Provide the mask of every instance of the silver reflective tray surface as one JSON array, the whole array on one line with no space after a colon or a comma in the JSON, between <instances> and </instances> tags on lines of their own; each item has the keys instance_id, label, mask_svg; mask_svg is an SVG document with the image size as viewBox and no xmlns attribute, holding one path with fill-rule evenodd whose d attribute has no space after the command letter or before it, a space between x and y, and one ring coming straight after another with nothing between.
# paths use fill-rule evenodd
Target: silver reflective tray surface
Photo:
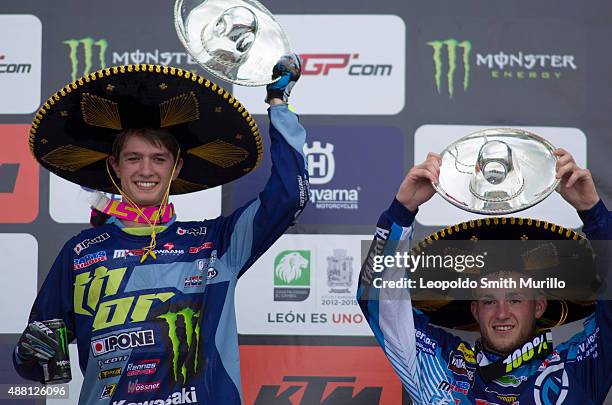
<instances>
[{"instance_id":1,"label":"silver reflective tray surface","mask_svg":"<svg viewBox=\"0 0 612 405\"><path fill-rule=\"evenodd\" d=\"M179 39L188 52L206 71L223 80L236 84L247 86L261 86L272 82L272 69L281 56L290 53L290 45L283 30L270 12L256 0L175 0L174 20Z\"/></svg>"},{"instance_id":2,"label":"silver reflective tray surface","mask_svg":"<svg viewBox=\"0 0 612 405\"><path fill-rule=\"evenodd\" d=\"M475 213L493 215L508 214L526 209L540 202L553 192L559 183L555 176L556 158L553 154L554 146L540 136L525 130L502 128L496 128L479 131L461 138L447 147L441 154L442 162L438 186L433 185L437 192L450 203L464 210Z\"/></svg>"}]
</instances>

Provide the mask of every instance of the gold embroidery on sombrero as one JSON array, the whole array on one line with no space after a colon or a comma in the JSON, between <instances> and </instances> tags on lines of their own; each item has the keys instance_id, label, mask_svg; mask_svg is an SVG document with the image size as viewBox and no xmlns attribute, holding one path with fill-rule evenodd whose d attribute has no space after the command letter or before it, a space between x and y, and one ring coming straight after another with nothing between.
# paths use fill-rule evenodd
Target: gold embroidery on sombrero
<instances>
[{"instance_id":1,"label":"gold embroidery on sombrero","mask_svg":"<svg viewBox=\"0 0 612 405\"><path fill-rule=\"evenodd\" d=\"M209 188L208 186L196 183L190 182L180 178L178 178L172 182L172 189L174 193L187 193L191 192L204 190Z\"/></svg>"},{"instance_id":2,"label":"gold embroidery on sombrero","mask_svg":"<svg viewBox=\"0 0 612 405\"><path fill-rule=\"evenodd\" d=\"M83 116L84 122L90 125L95 126L118 130L122 129L118 106L115 102L98 96L83 92L81 102L81 111Z\"/></svg>"},{"instance_id":3,"label":"gold embroidery on sombrero","mask_svg":"<svg viewBox=\"0 0 612 405\"><path fill-rule=\"evenodd\" d=\"M73 145L66 145L49 152L40 159L52 166L68 171L73 172L107 157L107 154L97 151Z\"/></svg>"},{"instance_id":4,"label":"gold embroidery on sombrero","mask_svg":"<svg viewBox=\"0 0 612 405\"><path fill-rule=\"evenodd\" d=\"M199 108L198 101L193 91L179 95L159 104L160 114L160 124L161 128L175 125L198 120L199 118Z\"/></svg>"},{"instance_id":5,"label":"gold embroidery on sombrero","mask_svg":"<svg viewBox=\"0 0 612 405\"><path fill-rule=\"evenodd\" d=\"M215 140L215 141L193 148L187 151L188 154L191 154L215 164L221 167L226 168L237 164L245 160L248 156L248 152L242 148L220 140Z\"/></svg>"},{"instance_id":6,"label":"gold embroidery on sombrero","mask_svg":"<svg viewBox=\"0 0 612 405\"><path fill-rule=\"evenodd\" d=\"M559 265L559 257L556 246L551 243L546 243L529 250L522 255L523 262L525 263L525 269L528 271L543 269L549 269Z\"/></svg>"}]
</instances>

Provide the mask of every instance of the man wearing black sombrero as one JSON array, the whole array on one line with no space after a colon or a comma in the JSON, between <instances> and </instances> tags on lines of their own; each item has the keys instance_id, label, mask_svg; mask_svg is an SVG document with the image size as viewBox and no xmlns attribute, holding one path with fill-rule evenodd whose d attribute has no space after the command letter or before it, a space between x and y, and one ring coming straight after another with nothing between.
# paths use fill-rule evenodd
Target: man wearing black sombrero
<instances>
[{"instance_id":1,"label":"man wearing black sombrero","mask_svg":"<svg viewBox=\"0 0 612 405\"><path fill-rule=\"evenodd\" d=\"M271 176L260 196L228 216L199 222L178 222L168 196L215 187L243 176L257 167L263 155L262 138L254 119L231 94L203 77L177 68L151 65L118 66L101 70L65 86L42 106L32 125L29 147L44 168L83 187L122 195L122 201L110 200L100 193L92 202L94 227L83 231L66 243L52 267L34 303L27 328L17 346L13 361L18 372L27 379L44 380L43 368L56 349L33 322L61 318L68 328L68 341L77 340L80 367L85 377L79 403L170 403L241 404L240 374L234 300L237 279L293 224L308 199L308 177L302 150L306 133L287 104L290 91L300 74L300 60L293 54L281 59L272 72L279 80L268 86L272 168Z\"/></svg>"},{"instance_id":2,"label":"man wearing black sombrero","mask_svg":"<svg viewBox=\"0 0 612 405\"><path fill-rule=\"evenodd\" d=\"M612 384L612 353L608 343L612 335L611 302L601 299L593 306L583 301L547 300L543 289L523 290L512 287L486 290L478 285L469 301L453 300L443 294L430 291L427 300L419 301L416 290L406 288L401 278L385 279L391 268L396 265L395 274L407 275L406 269L390 260L385 269L380 258L394 257L402 241L411 239L413 222L419 206L429 200L435 193L432 183L437 184L440 171L440 156L430 153L426 161L412 168L405 177L391 206L380 218L374 242L361 272L358 293L359 303L378 341L414 404L448 404L473 403L482 405L497 404L594 404L603 402ZM463 241L460 253L471 252L463 247L491 239L510 241L514 238L520 246L530 240L541 241L520 252L520 260L494 261L491 266L477 260L461 270L466 279L470 272L478 278L502 274L520 277L529 270L561 269L560 258L574 260L590 248L581 236L570 230L544 221L515 218L484 218L451 226L434 234L412 247L410 253L416 256L436 252L442 241ZM612 239L612 216L598 197L590 172L577 166L568 152L558 149L557 178L561 179L559 192L577 211L584 224L583 231L592 241ZM566 342L553 346L549 327L585 317L583 330ZM478 330L481 336L474 345L437 326L453 329ZM554 241L574 240L576 248L571 253L559 251ZM576 266L570 271L590 278L587 266ZM517 246L504 241L504 246ZM594 258L589 252L584 258Z\"/></svg>"}]
</instances>

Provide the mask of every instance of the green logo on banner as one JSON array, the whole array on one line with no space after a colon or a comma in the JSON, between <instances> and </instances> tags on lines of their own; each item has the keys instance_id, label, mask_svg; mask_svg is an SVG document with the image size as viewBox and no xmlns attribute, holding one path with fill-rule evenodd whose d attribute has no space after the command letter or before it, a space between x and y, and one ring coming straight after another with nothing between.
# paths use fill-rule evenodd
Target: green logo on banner
<instances>
[{"instance_id":1,"label":"green logo on banner","mask_svg":"<svg viewBox=\"0 0 612 405\"><path fill-rule=\"evenodd\" d=\"M78 39L70 39L63 42L69 46L69 56L72 68L71 71L71 76L73 82L79 77L87 75L93 70L103 69L106 68L106 53L108 46L107 40L103 39L96 40L90 37ZM80 59L79 54L79 48L82 48L82 59L83 69L80 70L81 64L79 63ZM94 61L98 62L97 65L94 69Z\"/></svg>"},{"instance_id":2,"label":"green logo on banner","mask_svg":"<svg viewBox=\"0 0 612 405\"><path fill-rule=\"evenodd\" d=\"M433 58L435 71L434 74L436 89L439 95L441 92L441 87L443 68L442 54L444 48L446 48L447 62L447 66L448 70L446 75L447 79L447 89L449 98L453 98L456 72L459 62L458 48L462 50L460 62L463 68L463 90L466 92L469 86L470 70L470 62L469 58L472 47L471 42L467 41L459 41L455 39L448 39L441 41L431 41L426 43L433 48Z\"/></svg>"},{"instance_id":3,"label":"green logo on banner","mask_svg":"<svg viewBox=\"0 0 612 405\"><path fill-rule=\"evenodd\" d=\"M179 369L182 377L183 384L187 383L188 375L191 369L196 374L198 366L198 359L200 336L200 324L198 321L200 317L200 311L195 311L188 307L176 312L168 312L157 317L164 319L168 327L168 336L172 346L172 361L174 378L175 382L179 383ZM186 353L181 357L181 343L186 342ZM192 353L192 346L194 350Z\"/></svg>"},{"instance_id":4,"label":"green logo on banner","mask_svg":"<svg viewBox=\"0 0 612 405\"><path fill-rule=\"evenodd\" d=\"M290 250L288 251L283 251L276 256L274 264L274 286L310 286L310 251L302 250Z\"/></svg>"}]
</instances>

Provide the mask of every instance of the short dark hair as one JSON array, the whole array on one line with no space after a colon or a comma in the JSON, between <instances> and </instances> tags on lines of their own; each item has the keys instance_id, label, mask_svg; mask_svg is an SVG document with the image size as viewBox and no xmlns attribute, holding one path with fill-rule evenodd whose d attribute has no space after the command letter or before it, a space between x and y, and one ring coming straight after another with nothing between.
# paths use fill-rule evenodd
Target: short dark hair
<instances>
[{"instance_id":1,"label":"short dark hair","mask_svg":"<svg viewBox=\"0 0 612 405\"><path fill-rule=\"evenodd\" d=\"M137 129L127 129L118 134L112 145L112 155L117 162L121 152L124 147L127 140L130 136L138 136L143 138L152 144L158 147L162 146L169 150L176 162L179 152L179 144L175 137L167 130L156 128L141 128Z\"/></svg>"}]
</instances>

